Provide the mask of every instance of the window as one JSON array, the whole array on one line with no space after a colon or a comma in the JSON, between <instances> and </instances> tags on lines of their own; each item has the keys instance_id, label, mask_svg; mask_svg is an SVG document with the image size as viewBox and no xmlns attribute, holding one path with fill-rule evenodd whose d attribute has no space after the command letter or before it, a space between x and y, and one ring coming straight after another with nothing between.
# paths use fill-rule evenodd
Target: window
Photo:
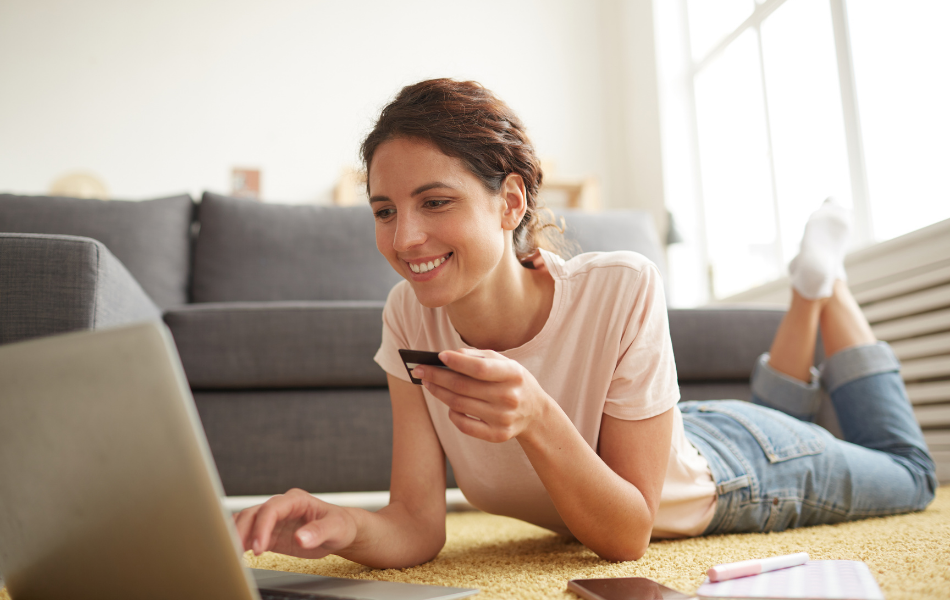
<instances>
[{"instance_id":1,"label":"window","mask_svg":"<svg viewBox=\"0 0 950 600\"><path fill-rule=\"evenodd\" d=\"M950 217L950 109L950 38L943 30L950 21L950 4L942 0L914 0L904 3L864 0L845 4L843 0L681 0L686 32L679 40L688 45L685 93L691 96L692 115L697 197L706 222L702 235L709 280L709 294L720 299L781 276L795 254L807 216L829 195L854 208L855 220L854 248L899 235ZM658 45L663 46L663 10L656 4ZM674 201L671 206L678 223L683 220Z\"/></svg>"}]
</instances>

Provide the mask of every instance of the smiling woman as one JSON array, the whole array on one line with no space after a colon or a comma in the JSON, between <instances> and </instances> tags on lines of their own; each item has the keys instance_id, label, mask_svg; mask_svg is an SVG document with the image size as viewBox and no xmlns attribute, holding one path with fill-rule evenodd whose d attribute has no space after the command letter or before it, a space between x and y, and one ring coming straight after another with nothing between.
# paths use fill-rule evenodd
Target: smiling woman
<instances>
[{"instance_id":1,"label":"smiling woman","mask_svg":"<svg viewBox=\"0 0 950 600\"><path fill-rule=\"evenodd\" d=\"M885 345L878 345L843 281L838 280L848 229L847 217L838 206L824 206L809 223L800 256L793 265L796 299L776 335L771 354L760 358L752 383L755 402L680 403L662 283L656 266L633 252L585 253L566 260L550 249L550 223L541 219L536 202L542 171L522 124L506 105L477 83L438 79L405 87L385 110L362 146L378 250L404 279L391 289L383 314L382 343L374 358L387 373L393 416L393 458L389 505L375 513L330 505L297 489L242 512L236 520L245 547L317 559L331 553L377 568L409 567L434 558L445 544L445 458L451 462L461 491L476 508L523 520L576 538L606 560L637 560L652 539L731 531L767 531L923 508L933 498L934 468L903 391L895 359ZM829 388L850 445L805 422L814 416L819 384L810 371L819 321L828 362L820 383ZM417 365L409 378L398 351L405 349L437 352L446 369Z\"/></svg>"},{"instance_id":2,"label":"smiling woman","mask_svg":"<svg viewBox=\"0 0 950 600\"><path fill-rule=\"evenodd\" d=\"M523 292L530 296L545 285L545 277L539 272L523 268L513 247L514 236L504 231L526 231L532 220L521 216L518 209L510 207L506 196L520 206L528 204L524 177L514 172L503 179L496 190L487 187L483 180L469 170L462 159L446 155L435 144L417 138L394 137L376 147L368 165L368 184L371 191L370 200L375 215L377 247L396 271L410 283L419 301L430 308L449 305L472 294L490 273L492 281L519 281ZM524 234L521 260L529 261L537 249L530 236Z\"/></svg>"},{"instance_id":3,"label":"smiling woman","mask_svg":"<svg viewBox=\"0 0 950 600\"><path fill-rule=\"evenodd\" d=\"M554 250L559 249L556 238L545 239L546 229L554 226L545 220L537 205L538 192L542 182L541 165L521 120L507 105L488 90L474 82L460 82L449 79L435 79L404 88L393 102L383 110L373 130L362 143L361 152L365 166L370 169L379 145L397 138L425 140L439 149L444 155L459 159L467 172L477 177L486 189L497 193L508 175L515 173L521 177L527 206L525 214L514 236L516 253L523 259L538 247ZM372 198L371 183L367 177L367 193Z\"/></svg>"}]
</instances>

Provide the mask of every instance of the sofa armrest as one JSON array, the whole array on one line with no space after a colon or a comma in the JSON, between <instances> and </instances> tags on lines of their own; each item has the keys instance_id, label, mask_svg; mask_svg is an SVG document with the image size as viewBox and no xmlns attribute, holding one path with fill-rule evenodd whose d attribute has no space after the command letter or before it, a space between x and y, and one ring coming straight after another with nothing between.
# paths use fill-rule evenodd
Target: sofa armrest
<instances>
[{"instance_id":1,"label":"sofa armrest","mask_svg":"<svg viewBox=\"0 0 950 600\"><path fill-rule=\"evenodd\" d=\"M25 339L76 330L106 328L144 320L161 320L161 311L122 264L102 243L90 238L63 235L0 233L0 343L8 343Z\"/></svg>"}]
</instances>

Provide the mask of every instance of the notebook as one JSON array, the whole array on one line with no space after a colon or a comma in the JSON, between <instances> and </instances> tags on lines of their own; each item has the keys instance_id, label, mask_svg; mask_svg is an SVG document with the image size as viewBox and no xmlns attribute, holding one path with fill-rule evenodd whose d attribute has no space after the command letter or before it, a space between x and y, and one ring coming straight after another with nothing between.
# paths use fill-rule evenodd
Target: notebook
<instances>
[{"instance_id":1,"label":"notebook","mask_svg":"<svg viewBox=\"0 0 950 600\"><path fill-rule=\"evenodd\" d=\"M697 592L698 598L715 599L769 599L774 600L799 599L884 600L883 595L867 565L861 561L827 560L823 561L809 561L799 566L713 583L707 579Z\"/></svg>"}]
</instances>

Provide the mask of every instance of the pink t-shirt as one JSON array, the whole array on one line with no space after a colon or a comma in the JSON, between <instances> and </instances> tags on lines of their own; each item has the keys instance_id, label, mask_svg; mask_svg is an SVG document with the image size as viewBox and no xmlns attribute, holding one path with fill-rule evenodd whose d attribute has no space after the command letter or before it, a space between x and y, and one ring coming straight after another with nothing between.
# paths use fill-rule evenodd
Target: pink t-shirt
<instances>
[{"instance_id":1,"label":"pink t-shirt","mask_svg":"<svg viewBox=\"0 0 950 600\"><path fill-rule=\"evenodd\" d=\"M596 451L603 413L623 420L640 420L655 416L677 405L679 393L662 284L656 267L646 258L633 252L585 253L567 261L542 249L543 260L556 285L550 314L540 333L523 345L500 353L524 366L565 412L589 446ZM434 428L454 471L460 489L472 505L486 512L517 518L566 535L570 533L517 440L494 444L461 433L448 418L448 407L422 388ZM707 462L685 438L680 411L676 407L669 464L652 537L678 537L702 534L715 511L716 488ZM471 347L461 339L443 308L426 308L418 302L408 282L402 281L391 290L384 310L382 345L374 358L388 374L410 381L397 349L438 351Z\"/></svg>"}]
</instances>

